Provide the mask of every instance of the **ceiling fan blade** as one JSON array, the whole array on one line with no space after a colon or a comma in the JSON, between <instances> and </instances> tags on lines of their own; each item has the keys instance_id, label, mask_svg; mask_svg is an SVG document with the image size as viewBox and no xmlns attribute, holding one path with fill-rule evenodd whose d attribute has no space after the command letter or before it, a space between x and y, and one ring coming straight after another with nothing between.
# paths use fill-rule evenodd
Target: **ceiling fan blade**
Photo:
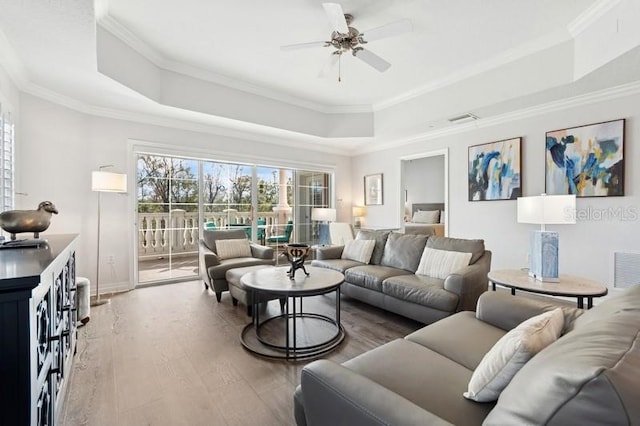
<instances>
[{"instance_id":1,"label":"ceiling fan blade","mask_svg":"<svg viewBox=\"0 0 640 426\"><path fill-rule=\"evenodd\" d=\"M335 53L340 51L338 51L331 53L328 59L320 72L318 76L320 78L324 78L328 77L335 66L335 64L339 61L341 53Z\"/></svg>"},{"instance_id":2,"label":"ceiling fan blade","mask_svg":"<svg viewBox=\"0 0 640 426\"><path fill-rule=\"evenodd\" d=\"M413 30L413 26L411 21L407 19L403 19L398 21L392 22L372 29L368 31L363 32L362 35L367 42L393 36L399 35Z\"/></svg>"},{"instance_id":3,"label":"ceiling fan blade","mask_svg":"<svg viewBox=\"0 0 640 426\"><path fill-rule=\"evenodd\" d=\"M363 50L354 51L354 56L355 56L363 61L380 72L385 72L391 65L391 64L372 52L371 51L362 49Z\"/></svg>"},{"instance_id":4,"label":"ceiling fan blade","mask_svg":"<svg viewBox=\"0 0 640 426\"><path fill-rule=\"evenodd\" d=\"M316 42L298 43L299 44L285 45L280 47L280 50L285 51L289 51L309 48L322 47L324 46L328 43L324 41L314 41Z\"/></svg>"},{"instance_id":5,"label":"ceiling fan blade","mask_svg":"<svg viewBox=\"0 0 640 426\"><path fill-rule=\"evenodd\" d=\"M348 26L341 5L337 3L323 3L323 6L330 22L335 31L342 34L348 34L349 32Z\"/></svg>"}]
</instances>

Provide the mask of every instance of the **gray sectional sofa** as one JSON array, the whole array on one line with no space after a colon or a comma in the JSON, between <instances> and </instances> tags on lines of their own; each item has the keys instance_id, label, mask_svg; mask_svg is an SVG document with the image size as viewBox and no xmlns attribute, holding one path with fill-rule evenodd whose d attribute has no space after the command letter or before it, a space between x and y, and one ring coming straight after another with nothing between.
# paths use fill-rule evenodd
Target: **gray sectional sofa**
<instances>
[{"instance_id":1,"label":"gray sectional sofa","mask_svg":"<svg viewBox=\"0 0 640 426\"><path fill-rule=\"evenodd\" d=\"M300 426L330 425L334 426L387 425L639 425L640 419L640 284L600 303L589 311L563 306L564 326L561 337L531 358L513 377L495 402L477 403L463 397L473 372L484 356L500 338L524 320L557 307L558 303L552 298L531 298L490 291L480 297L476 312L461 312L420 329L402 339L398 339L365 353L341 365L325 360L316 361L304 367L301 376L301 383L294 396L296 422Z\"/></svg>"},{"instance_id":2,"label":"gray sectional sofa","mask_svg":"<svg viewBox=\"0 0 640 426\"><path fill-rule=\"evenodd\" d=\"M479 296L488 289L487 273L490 271L491 251L485 250L484 241L378 231L360 231L355 239L375 239L375 247L369 264L347 259L341 259L344 246L319 247L312 265L336 270L345 274L345 281L341 287L341 293L384 309L424 323L431 323L461 310L474 310ZM443 279L415 274L420 262L425 246L436 249L472 253L469 265Z\"/></svg>"}]
</instances>

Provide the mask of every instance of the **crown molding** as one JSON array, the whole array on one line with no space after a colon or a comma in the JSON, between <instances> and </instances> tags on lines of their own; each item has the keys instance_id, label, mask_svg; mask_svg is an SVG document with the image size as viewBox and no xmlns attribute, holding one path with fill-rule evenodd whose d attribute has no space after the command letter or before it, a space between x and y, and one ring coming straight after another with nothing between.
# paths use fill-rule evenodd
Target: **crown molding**
<instances>
[{"instance_id":1,"label":"crown molding","mask_svg":"<svg viewBox=\"0 0 640 426\"><path fill-rule=\"evenodd\" d=\"M408 101L412 99L451 85L494 69L498 68L507 64L560 44L570 39L569 33L563 30L559 30L545 36L519 46L512 48L478 64L463 69L438 80L429 83L411 90L399 95L377 103L373 104L373 110L377 112Z\"/></svg>"},{"instance_id":2,"label":"crown molding","mask_svg":"<svg viewBox=\"0 0 640 426\"><path fill-rule=\"evenodd\" d=\"M487 118L481 118L475 121L437 130L422 133L398 139L363 145L358 154L377 152L408 145L415 143L428 141L448 136L469 132L481 128L485 128L537 116L544 114L592 104L609 100L640 94L640 81L626 84L561 100L551 102Z\"/></svg>"},{"instance_id":3,"label":"crown molding","mask_svg":"<svg viewBox=\"0 0 640 426\"><path fill-rule=\"evenodd\" d=\"M323 113L369 113L373 110L371 105L354 105L334 106L321 104L255 85L248 82L233 78L167 58L137 36L113 17L107 14L100 19L97 24L117 38L158 67L164 70L173 72L238 90L285 103Z\"/></svg>"},{"instance_id":4,"label":"crown molding","mask_svg":"<svg viewBox=\"0 0 640 426\"><path fill-rule=\"evenodd\" d=\"M588 8L571 22L567 27L572 37L576 37L612 9L621 3L621 0L599 0Z\"/></svg>"},{"instance_id":5,"label":"crown molding","mask_svg":"<svg viewBox=\"0 0 640 426\"><path fill-rule=\"evenodd\" d=\"M304 134L276 128L194 112L188 112L194 116L193 120L169 117L151 114L94 106L31 83L26 86L23 92L82 113L95 116L183 130L210 134L218 136L295 148L345 156L355 155L355 150L366 144L371 143L375 138L326 138Z\"/></svg>"}]
</instances>

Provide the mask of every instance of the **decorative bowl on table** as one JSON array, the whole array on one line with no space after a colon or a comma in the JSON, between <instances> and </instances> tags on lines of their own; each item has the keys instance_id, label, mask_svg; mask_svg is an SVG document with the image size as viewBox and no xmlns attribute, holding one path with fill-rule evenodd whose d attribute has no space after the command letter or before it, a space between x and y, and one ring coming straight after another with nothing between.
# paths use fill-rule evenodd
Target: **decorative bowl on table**
<instances>
[{"instance_id":1,"label":"decorative bowl on table","mask_svg":"<svg viewBox=\"0 0 640 426\"><path fill-rule=\"evenodd\" d=\"M306 244L291 243L286 245L284 253L287 259L291 266L287 273L290 279L294 279L296 270L301 268L308 277L309 274L306 270L304 263L310 251L310 247Z\"/></svg>"}]
</instances>

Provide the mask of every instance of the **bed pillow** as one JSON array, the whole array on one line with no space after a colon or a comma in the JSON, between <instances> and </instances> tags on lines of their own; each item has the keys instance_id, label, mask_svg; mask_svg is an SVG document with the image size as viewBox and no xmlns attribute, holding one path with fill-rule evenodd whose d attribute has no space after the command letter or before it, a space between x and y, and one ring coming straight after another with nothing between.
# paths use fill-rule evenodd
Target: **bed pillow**
<instances>
[{"instance_id":1,"label":"bed pillow","mask_svg":"<svg viewBox=\"0 0 640 426\"><path fill-rule=\"evenodd\" d=\"M456 272L468 265L472 257L472 253L458 252L456 251L442 250L425 247L418 267L415 274L444 279L452 273Z\"/></svg>"},{"instance_id":2,"label":"bed pillow","mask_svg":"<svg viewBox=\"0 0 640 426\"><path fill-rule=\"evenodd\" d=\"M342 253L341 258L344 259L352 260L367 264L370 262L375 246L375 240L350 240L345 242L345 246Z\"/></svg>"},{"instance_id":3,"label":"bed pillow","mask_svg":"<svg viewBox=\"0 0 640 426\"><path fill-rule=\"evenodd\" d=\"M412 222L419 223L431 224L435 224L439 223L440 212L439 210L431 211L421 211L419 210L414 213L412 220Z\"/></svg>"},{"instance_id":4,"label":"bed pillow","mask_svg":"<svg viewBox=\"0 0 640 426\"><path fill-rule=\"evenodd\" d=\"M251 257L251 250L249 240L245 238L241 239L226 239L216 240L216 251L220 259L240 258L245 257Z\"/></svg>"},{"instance_id":5,"label":"bed pillow","mask_svg":"<svg viewBox=\"0 0 640 426\"><path fill-rule=\"evenodd\" d=\"M496 401L504 389L529 359L555 341L560 336L564 323L564 316L561 308L557 308L526 320L503 336L485 355L471 377L468 387L468 391L463 394L465 398L480 402Z\"/></svg>"}]
</instances>

